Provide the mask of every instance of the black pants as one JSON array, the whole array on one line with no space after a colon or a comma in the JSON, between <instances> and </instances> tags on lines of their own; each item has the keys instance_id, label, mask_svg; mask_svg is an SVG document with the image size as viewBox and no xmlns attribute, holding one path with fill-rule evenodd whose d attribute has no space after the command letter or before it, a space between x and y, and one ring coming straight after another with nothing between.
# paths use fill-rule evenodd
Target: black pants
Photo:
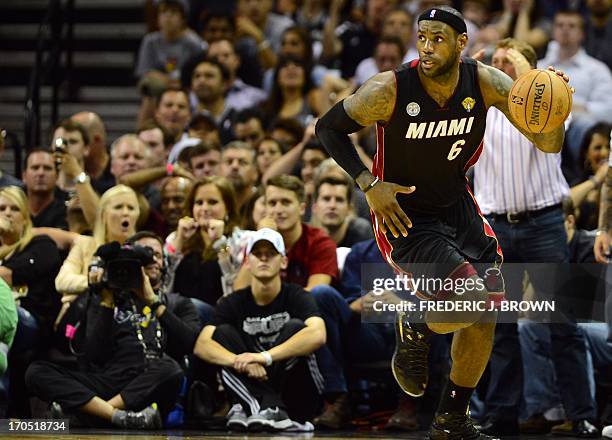
<instances>
[{"instance_id":1,"label":"black pants","mask_svg":"<svg viewBox=\"0 0 612 440\"><path fill-rule=\"evenodd\" d=\"M120 393L127 410L140 410L155 401L164 415L174 407L183 376L183 372L177 362L166 356L158 360L151 361L145 370L139 369L109 371L104 373L95 373L71 370L46 361L35 362L26 371L25 380L30 393L47 402L58 402L64 410L72 411L76 410L97 396L104 400L108 400Z\"/></svg>"},{"instance_id":2,"label":"black pants","mask_svg":"<svg viewBox=\"0 0 612 440\"><path fill-rule=\"evenodd\" d=\"M321 394L323 390L323 379L318 369L315 358L313 354L306 357L288 359L280 362L276 362L271 366L266 368L268 377L267 382L249 378L246 374L241 374L230 368L223 368L221 372L222 379L232 404L241 403L247 414L257 413L264 409L274 407L285 408L292 419L301 422L312 419L316 415L321 403ZM224 324L217 327L212 338L230 351L237 354L248 352L259 352L250 336L228 324ZM282 328L277 342L280 344L305 327L304 323L297 319L291 319Z\"/></svg>"}]
</instances>

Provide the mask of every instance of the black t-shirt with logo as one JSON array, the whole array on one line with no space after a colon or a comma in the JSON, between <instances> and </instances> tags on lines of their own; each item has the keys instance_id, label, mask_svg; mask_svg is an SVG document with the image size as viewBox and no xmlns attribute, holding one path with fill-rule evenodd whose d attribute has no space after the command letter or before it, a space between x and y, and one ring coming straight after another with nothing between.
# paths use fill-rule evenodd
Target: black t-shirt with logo
<instances>
[{"instance_id":1,"label":"black t-shirt with logo","mask_svg":"<svg viewBox=\"0 0 612 440\"><path fill-rule=\"evenodd\" d=\"M320 316L316 303L313 297L300 286L288 283L283 283L279 294L272 302L264 306L257 305L254 298L250 287L239 290L219 300L216 306L211 325L216 326L224 324L230 325L252 338L254 345L260 349L265 350L278 345L277 341L282 328L290 319L295 318L305 321L309 318Z\"/></svg>"},{"instance_id":2,"label":"black t-shirt with logo","mask_svg":"<svg viewBox=\"0 0 612 440\"><path fill-rule=\"evenodd\" d=\"M442 107L427 93L421 82L418 71L419 60L415 60L396 69L397 92L395 109L389 121L383 125L377 125L378 143L373 173L382 180L408 186L415 185L417 191L408 195L398 194L398 201L403 210L410 215L414 213L430 214L452 205L464 195L467 181L465 173L476 161L481 153L487 110L480 89L476 61L466 58L461 60L459 81L451 98Z\"/></svg>"}]
</instances>

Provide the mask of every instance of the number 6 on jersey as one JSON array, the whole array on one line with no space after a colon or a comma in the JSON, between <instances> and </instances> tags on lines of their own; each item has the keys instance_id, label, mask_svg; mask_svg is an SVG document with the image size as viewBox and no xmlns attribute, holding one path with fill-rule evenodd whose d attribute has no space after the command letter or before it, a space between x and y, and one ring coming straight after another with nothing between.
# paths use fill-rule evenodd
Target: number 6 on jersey
<instances>
[{"instance_id":1,"label":"number 6 on jersey","mask_svg":"<svg viewBox=\"0 0 612 440\"><path fill-rule=\"evenodd\" d=\"M447 158L450 161L454 160L460 154L462 150L461 146L465 144L465 140L458 140L452 145L448 155Z\"/></svg>"}]
</instances>

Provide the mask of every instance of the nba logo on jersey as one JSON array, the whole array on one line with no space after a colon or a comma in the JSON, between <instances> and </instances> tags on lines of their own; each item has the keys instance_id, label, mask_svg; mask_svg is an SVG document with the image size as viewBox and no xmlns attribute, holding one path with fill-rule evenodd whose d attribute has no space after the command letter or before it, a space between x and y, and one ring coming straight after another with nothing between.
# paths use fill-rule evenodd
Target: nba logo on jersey
<instances>
[{"instance_id":1,"label":"nba logo on jersey","mask_svg":"<svg viewBox=\"0 0 612 440\"><path fill-rule=\"evenodd\" d=\"M435 14L438 11L434 9L430 12L430 18L434 18Z\"/></svg>"},{"instance_id":2,"label":"nba logo on jersey","mask_svg":"<svg viewBox=\"0 0 612 440\"><path fill-rule=\"evenodd\" d=\"M408 115L411 116L417 116L420 112L420 107L418 103L414 102L411 102L407 105L406 110Z\"/></svg>"}]
</instances>

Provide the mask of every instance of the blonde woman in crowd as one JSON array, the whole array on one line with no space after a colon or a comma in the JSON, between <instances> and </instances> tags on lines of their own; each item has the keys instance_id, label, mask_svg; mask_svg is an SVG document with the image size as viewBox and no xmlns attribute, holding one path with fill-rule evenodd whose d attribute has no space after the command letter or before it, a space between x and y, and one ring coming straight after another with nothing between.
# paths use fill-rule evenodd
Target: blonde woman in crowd
<instances>
[{"instance_id":1,"label":"blonde woman in crowd","mask_svg":"<svg viewBox=\"0 0 612 440\"><path fill-rule=\"evenodd\" d=\"M70 303L76 299L77 295L85 291L88 286L88 268L95 252L100 245L114 241L121 243L136 232L136 226L140 211L136 194L132 189L124 185L116 185L105 192L100 200L93 230L93 236L78 236L75 240L70 252L63 264L55 281L55 285L58 292L63 295L62 300L64 304L59 320Z\"/></svg>"}]
</instances>

